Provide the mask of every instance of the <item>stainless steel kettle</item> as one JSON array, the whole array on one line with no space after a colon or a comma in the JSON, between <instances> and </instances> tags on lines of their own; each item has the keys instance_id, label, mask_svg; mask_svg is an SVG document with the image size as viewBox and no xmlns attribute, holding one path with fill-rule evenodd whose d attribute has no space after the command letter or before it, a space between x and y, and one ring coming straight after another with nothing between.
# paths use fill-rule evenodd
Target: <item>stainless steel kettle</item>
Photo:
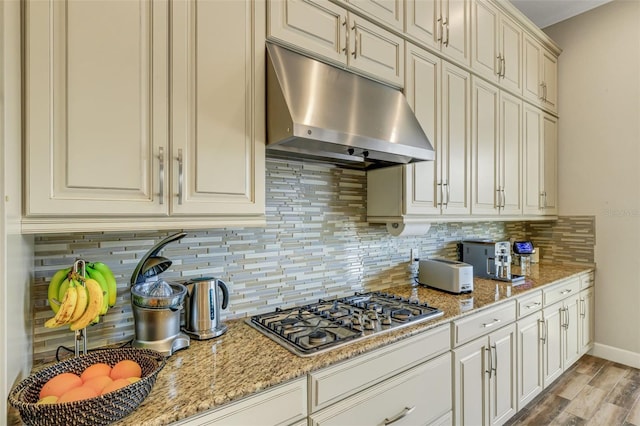
<instances>
[{"instance_id":1,"label":"stainless steel kettle","mask_svg":"<svg viewBox=\"0 0 640 426\"><path fill-rule=\"evenodd\" d=\"M191 280L183 284L187 287L185 306L185 324L184 331L196 339L203 340L214 338L223 334L227 329L226 325L221 322L220 318L221 310L227 308L229 300L229 294L227 286L223 281L216 278L208 277L204 277ZM219 288L222 292L222 300L219 295Z\"/></svg>"}]
</instances>

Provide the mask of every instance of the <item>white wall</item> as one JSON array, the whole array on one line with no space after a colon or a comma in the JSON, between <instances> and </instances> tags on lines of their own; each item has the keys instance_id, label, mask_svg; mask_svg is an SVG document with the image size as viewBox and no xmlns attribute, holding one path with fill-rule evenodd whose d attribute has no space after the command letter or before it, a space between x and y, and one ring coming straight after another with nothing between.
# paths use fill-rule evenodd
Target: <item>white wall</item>
<instances>
[{"instance_id":1,"label":"white wall","mask_svg":"<svg viewBox=\"0 0 640 426\"><path fill-rule=\"evenodd\" d=\"M560 215L596 215L596 344L594 354L640 368L640 74L640 2L636 0L616 0L591 11L545 29L546 33L564 49L559 60L559 185Z\"/></svg>"},{"instance_id":2,"label":"white wall","mask_svg":"<svg viewBox=\"0 0 640 426\"><path fill-rule=\"evenodd\" d=\"M33 266L33 238L22 236L20 232L21 202L21 129L20 102L20 3L16 0L0 2L0 88L0 322L0 398L3 402L0 406L0 424L6 424L2 419L7 419L7 398L11 387L28 375L31 367L31 332L30 295L29 291Z\"/></svg>"}]
</instances>

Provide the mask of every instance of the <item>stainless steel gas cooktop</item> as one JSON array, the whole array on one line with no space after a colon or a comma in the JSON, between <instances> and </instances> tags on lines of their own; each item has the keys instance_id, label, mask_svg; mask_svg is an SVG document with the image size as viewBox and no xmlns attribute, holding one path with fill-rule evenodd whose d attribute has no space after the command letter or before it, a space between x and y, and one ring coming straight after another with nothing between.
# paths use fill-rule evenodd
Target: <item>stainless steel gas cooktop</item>
<instances>
[{"instance_id":1,"label":"stainless steel gas cooktop","mask_svg":"<svg viewBox=\"0 0 640 426\"><path fill-rule=\"evenodd\" d=\"M443 315L442 311L428 305L390 294L378 292L369 292L332 300L320 300L316 303L288 309L277 309L273 312L254 316L247 320L249 324L296 354L302 356L314 355L354 341L438 317Z\"/></svg>"}]
</instances>

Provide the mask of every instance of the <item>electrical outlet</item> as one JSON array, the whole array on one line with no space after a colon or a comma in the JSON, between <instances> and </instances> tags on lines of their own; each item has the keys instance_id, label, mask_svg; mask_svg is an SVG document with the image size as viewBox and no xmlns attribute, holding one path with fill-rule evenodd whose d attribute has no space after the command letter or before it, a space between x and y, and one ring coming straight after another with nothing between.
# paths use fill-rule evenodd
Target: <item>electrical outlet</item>
<instances>
[{"instance_id":1,"label":"electrical outlet","mask_svg":"<svg viewBox=\"0 0 640 426\"><path fill-rule=\"evenodd\" d=\"M411 251L411 257L410 261L412 262L419 258L419 249L417 248L412 248Z\"/></svg>"}]
</instances>

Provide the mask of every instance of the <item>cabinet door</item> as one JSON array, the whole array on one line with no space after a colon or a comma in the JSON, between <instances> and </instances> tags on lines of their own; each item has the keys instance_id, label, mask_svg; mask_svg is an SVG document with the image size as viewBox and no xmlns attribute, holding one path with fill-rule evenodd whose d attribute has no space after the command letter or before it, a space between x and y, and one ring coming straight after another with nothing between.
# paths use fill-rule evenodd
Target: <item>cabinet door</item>
<instances>
[{"instance_id":1,"label":"cabinet door","mask_svg":"<svg viewBox=\"0 0 640 426\"><path fill-rule=\"evenodd\" d=\"M350 67L370 75L375 78L381 79L400 87L404 86L404 43L403 39L354 14L349 14L349 52L348 63Z\"/></svg>"},{"instance_id":2,"label":"cabinet door","mask_svg":"<svg viewBox=\"0 0 640 426\"><path fill-rule=\"evenodd\" d=\"M449 57L467 66L470 62L470 11L469 0L442 0L441 9L441 15L443 20L442 51Z\"/></svg>"},{"instance_id":3,"label":"cabinet door","mask_svg":"<svg viewBox=\"0 0 640 426\"><path fill-rule=\"evenodd\" d=\"M523 110L523 143L524 159L523 163L524 197L523 210L524 214L535 215L540 215L542 206L541 182L542 178L540 171L541 167L540 164L542 160L541 153L542 145L542 112L536 108L524 103Z\"/></svg>"},{"instance_id":4,"label":"cabinet door","mask_svg":"<svg viewBox=\"0 0 640 426\"><path fill-rule=\"evenodd\" d=\"M471 65L475 72L491 81L498 81L499 76L498 71L501 66L498 47L498 29L500 14L496 8L487 2L478 0L472 0L472 61Z\"/></svg>"},{"instance_id":5,"label":"cabinet door","mask_svg":"<svg viewBox=\"0 0 640 426\"><path fill-rule=\"evenodd\" d=\"M483 337L453 350L454 404L454 421L456 425L469 425L486 424L488 415L485 406L485 402L488 398L488 374L490 350L486 343L488 338Z\"/></svg>"},{"instance_id":6,"label":"cabinet door","mask_svg":"<svg viewBox=\"0 0 640 426\"><path fill-rule=\"evenodd\" d=\"M474 77L472 88L472 178L472 213L490 215L499 213L502 198L499 172L500 162L499 137L499 90L494 86Z\"/></svg>"},{"instance_id":7,"label":"cabinet door","mask_svg":"<svg viewBox=\"0 0 640 426\"><path fill-rule=\"evenodd\" d=\"M543 350L543 380L545 388L563 373L563 361L562 340L563 336L562 329L563 321L561 313L562 311L562 303L560 302L543 310L544 321Z\"/></svg>"},{"instance_id":8,"label":"cabinet door","mask_svg":"<svg viewBox=\"0 0 640 426\"><path fill-rule=\"evenodd\" d=\"M421 42L434 49L439 49L441 36L440 13L440 0L406 0L406 33L416 38Z\"/></svg>"},{"instance_id":9,"label":"cabinet door","mask_svg":"<svg viewBox=\"0 0 640 426\"><path fill-rule=\"evenodd\" d=\"M557 110L557 57L545 49L542 49L542 59L541 57L542 65L541 69L542 75L542 79L544 86L543 94L544 96L543 102L545 109L555 113Z\"/></svg>"},{"instance_id":10,"label":"cabinet door","mask_svg":"<svg viewBox=\"0 0 640 426\"><path fill-rule=\"evenodd\" d=\"M470 213L469 189L470 185L470 99L470 74L455 66L442 60L442 137L440 147L442 160L441 164L442 168L441 172L444 198L443 214L461 215Z\"/></svg>"},{"instance_id":11,"label":"cabinet door","mask_svg":"<svg viewBox=\"0 0 640 426\"><path fill-rule=\"evenodd\" d=\"M168 67L168 2L129 1L125 2L95 1L90 2L51 0L25 2L25 96L26 216L64 216L155 215L164 215L168 213L166 192L160 187L161 175L159 156L164 155L167 163L168 117L167 71Z\"/></svg>"},{"instance_id":12,"label":"cabinet door","mask_svg":"<svg viewBox=\"0 0 640 426\"><path fill-rule=\"evenodd\" d=\"M585 353L593 347L594 339L594 288L590 288L580 292L580 328L579 332L580 340L580 351L581 355Z\"/></svg>"},{"instance_id":13,"label":"cabinet door","mask_svg":"<svg viewBox=\"0 0 640 426\"><path fill-rule=\"evenodd\" d=\"M440 131L440 78L441 62L439 58L432 54L411 44L407 43L406 58L406 81L405 92L407 100L415 114L422 128L429 139L436 153L436 160L420 162L405 166L406 198L406 214L439 214L442 201L441 183L439 179L440 169Z\"/></svg>"},{"instance_id":14,"label":"cabinet door","mask_svg":"<svg viewBox=\"0 0 640 426\"><path fill-rule=\"evenodd\" d=\"M503 58L503 62L501 71L502 73L501 86L511 90L519 94L522 90L522 30L514 21L502 15L499 24L498 37L499 51Z\"/></svg>"},{"instance_id":15,"label":"cabinet door","mask_svg":"<svg viewBox=\"0 0 640 426\"><path fill-rule=\"evenodd\" d=\"M541 189L543 197L542 198L543 213L547 215L557 215L557 200L557 118L545 113L542 122L542 142L541 167L540 172L542 179Z\"/></svg>"},{"instance_id":16,"label":"cabinet door","mask_svg":"<svg viewBox=\"0 0 640 426\"><path fill-rule=\"evenodd\" d=\"M402 32L404 28L404 0L345 0L350 4L371 15L372 17L393 27Z\"/></svg>"},{"instance_id":17,"label":"cabinet door","mask_svg":"<svg viewBox=\"0 0 640 426\"><path fill-rule=\"evenodd\" d=\"M226 2L191 1L172 3L172 124L172 148L171 163L172 175L171 214L264 214L264 209L264 66L264 36L260 25L253 27L252 22L264 22L264 10L258 10L258 2Z\"/></svg>"},{"instance_id":18,"label":"cabinet door","mask_svg":"<svg viewBox=\"0 0 640 426\"><path fill-rule=\"evenodd\" d=\"M490 388L489 395L489 425L500 425L504 423L512 416L516 413L517 404L516 399L516 326L513 324L491 334L489 338L490 349L493 357L491 364L493 371L489 384Z\"/></svg>"},{"instance_id":19,"label":"cabinet door","mask_svg":"<svg viewBox=\"0 0 640 426\"><path fill-rule=\"evenodd\" d=\"M267 37L281 41L333 61L346 64L346 24L346 11L340 7L327 0L269 0L267 14ZM224 37L219 40L229 41L228 37Z\"/></svg>"},{"instance_id":20,"label":"cabinet door","mask_svg":"<svg viewBox=\"0 0 640 426\"><path fill-rule=\"evenodd\" d=\"M541 328L545 326L542 317L542 313L539 312L518 321L517 326L517 395L518 409L525 407L531 400L541 392L543 388L542 373L542 337Z\"/></svg>"},{"instance_id":21,"label":"cabinet door","mask_svg":"<svg viewBox=\"0 0 640 426\"><path fill-rule=\"evenodd\" d=\"M522 172L522 135L521 131L522 115L522 102L517 98L502 91L500 93L500 115L499 119L500 131L500 177L499 184L502 189L501 205L502 203L501 213L506 214L518 215L522 213L522 196L521 192Z\"/></svg>"},{"instance_id":22,"label":"cabinet door","mask_svg":"<svg viewBox=\"0 0 640 426\"><path fill-rule=\"evenodd\" d=\"M439 357L422 364L405 372L309 416L309 424L314 426L337 425L358 426L387 424L402 425L426 425L440 418L451 410L452 406L451 373L451 355L449 352Z\"/></svg>"},{"instance_id":23,"label":"cabinet door","mask_svg":"<svg viewBox=\"0 0 640 426\"><path fill-rule=\"evenodd\" d=\"M580 301L578 296L574 296L565 300L564 305L564 326L563 330L564 338L563 337L564 351L563 368L566 369L572 365L582 355L579 334L581 316L580 315Z\"/></svg>"},{"instance_id":24,"label":"cabinet door","mask_svg":"<svg viewBox=\"0 0 640 426\"><path fill-rule=\"evenodd\" d=\"M541 66L542 46L532 38L529 36L525 35L523 45L523 61L524 77L523 96L536 105L540 105L543 97L542 86Z\"/></svg>"}]
</instances>

